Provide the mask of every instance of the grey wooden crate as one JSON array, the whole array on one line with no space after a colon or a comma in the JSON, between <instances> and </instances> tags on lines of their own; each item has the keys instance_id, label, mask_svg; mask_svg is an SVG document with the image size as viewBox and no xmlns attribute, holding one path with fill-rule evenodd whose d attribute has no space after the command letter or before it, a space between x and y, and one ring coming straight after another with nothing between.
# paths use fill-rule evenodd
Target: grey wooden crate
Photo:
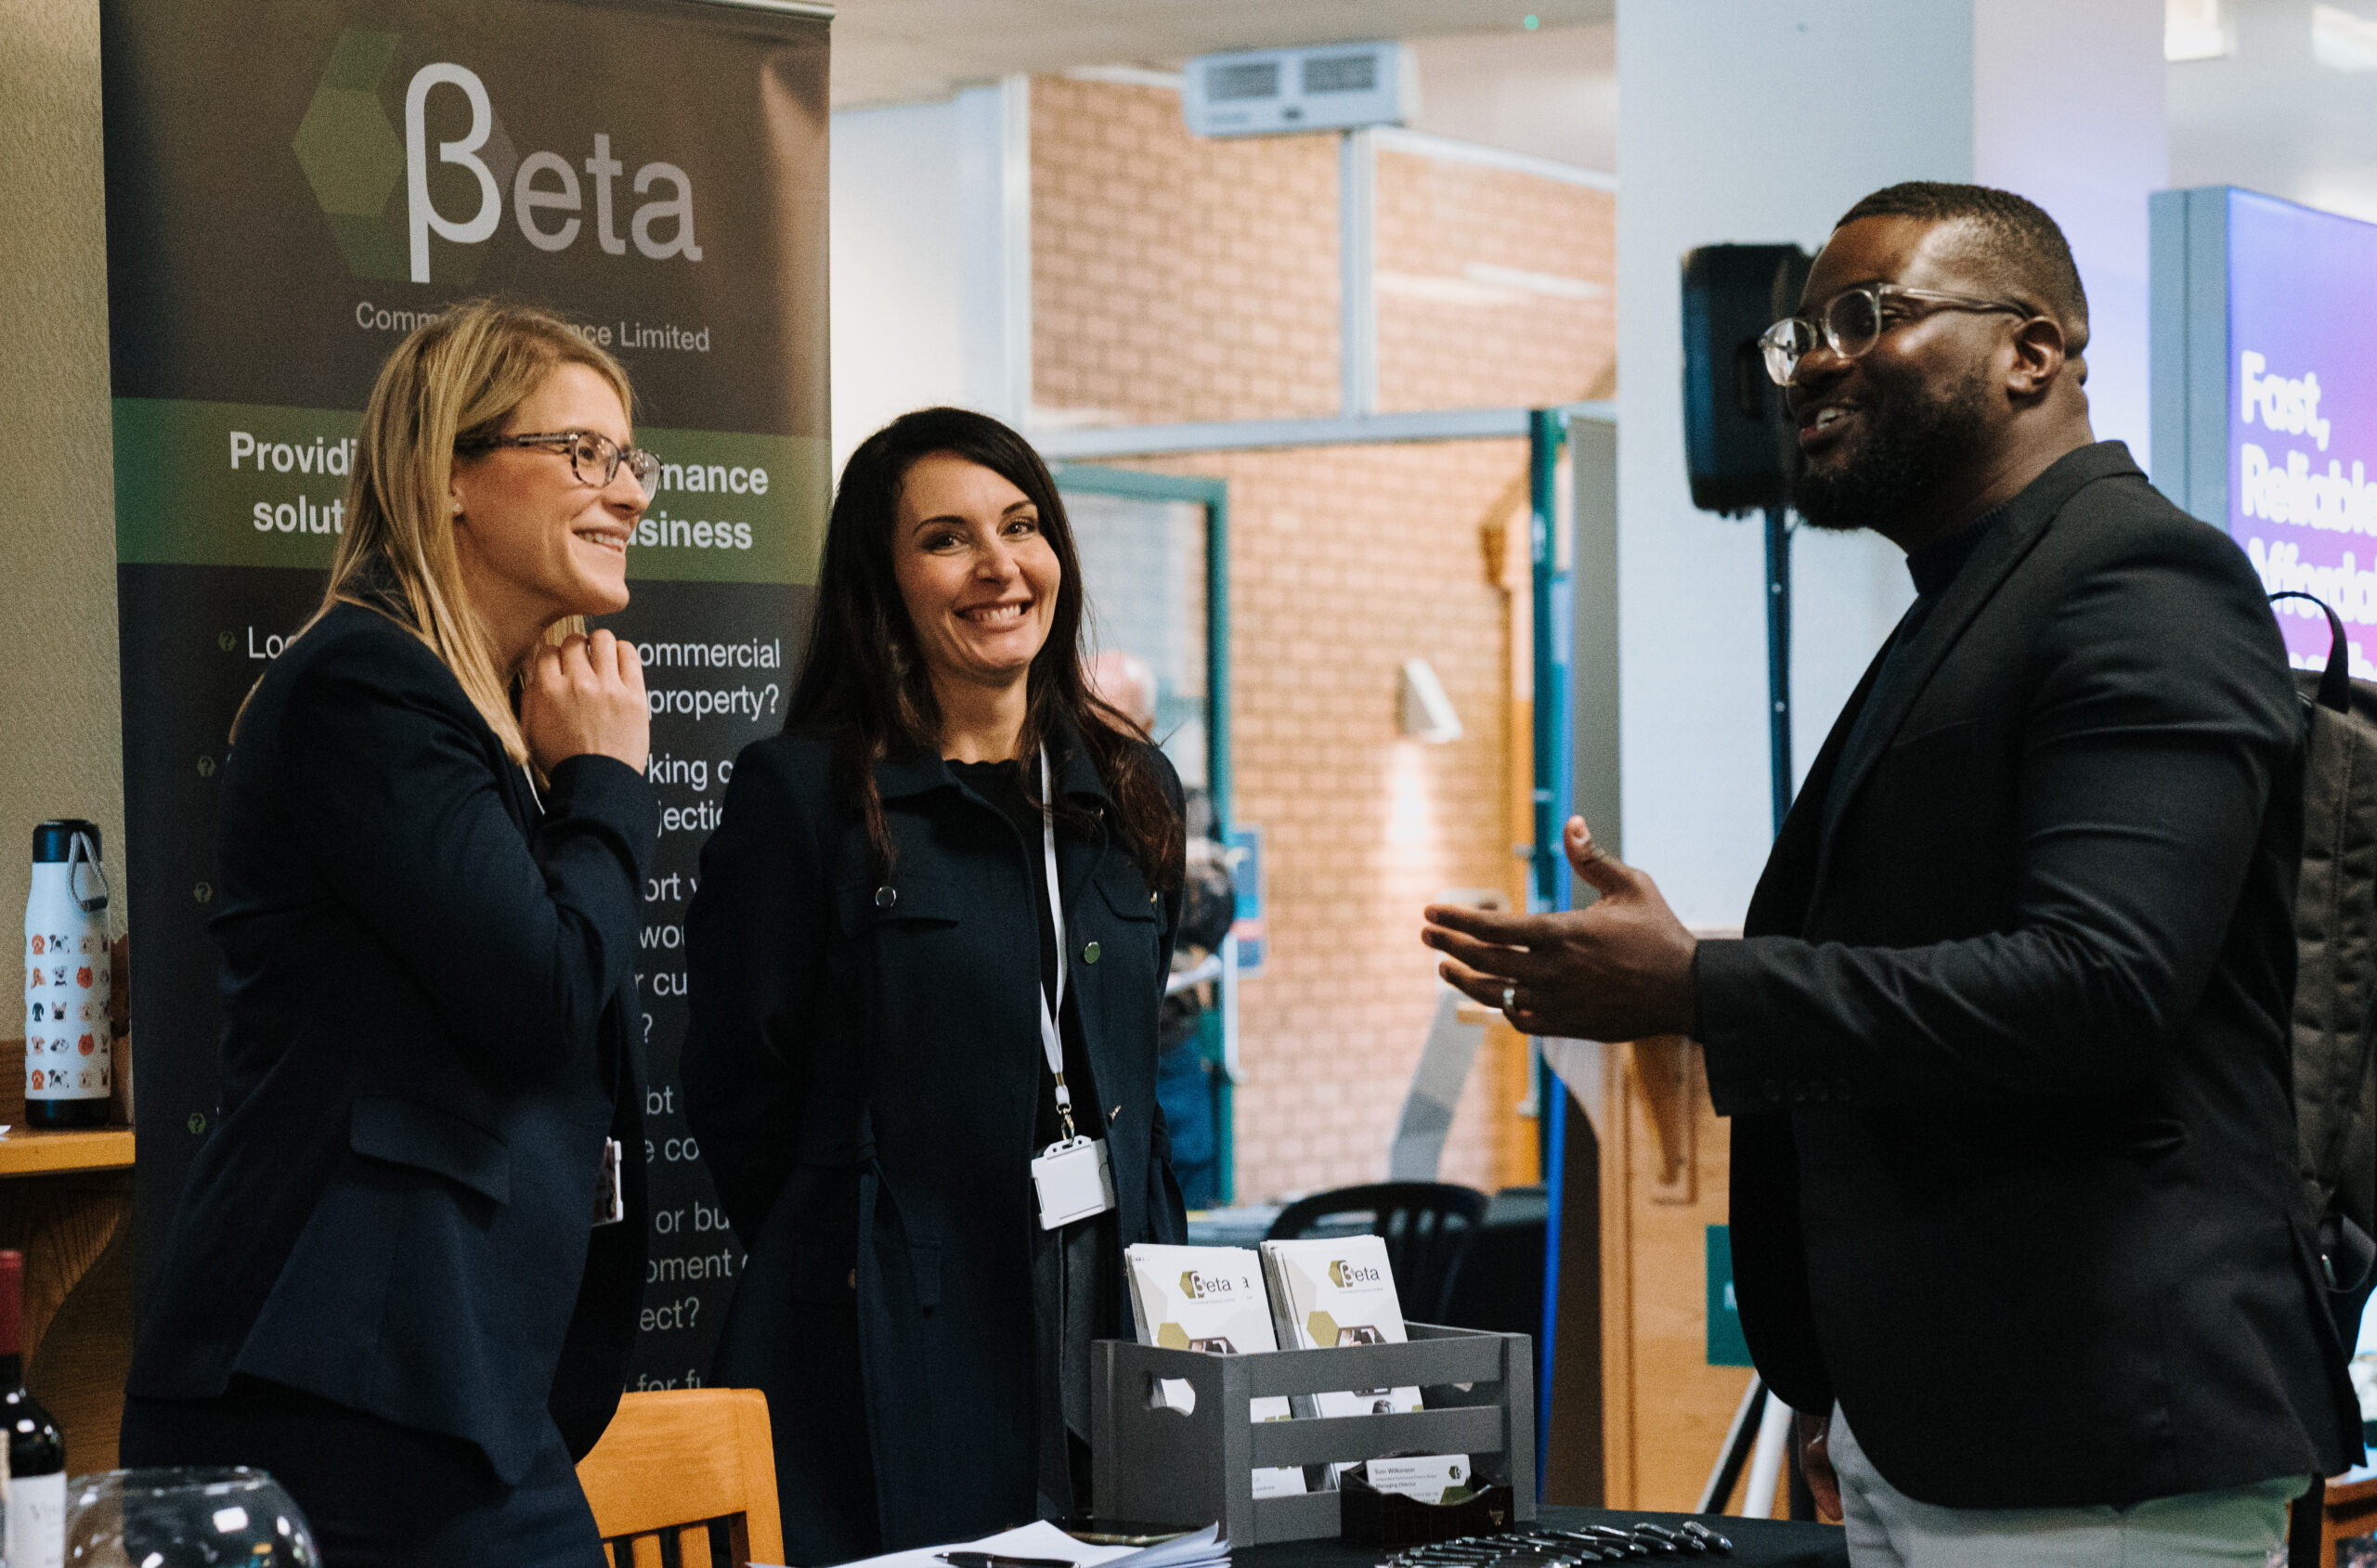
<instances>
[{"instance_id":1,"label":"grey wooden crate","mask_svg":"<svg viewBox=\"0 0 2377 1568\"><path fill-rule=\"evenodd\" d=\"M1507 1471L1516 1519L1535 1518L1535 1418L1530 1337L1409 1324L1409 1343L1224 1355L1102 1340L1092 1344L1094 1510L1099 1517L1187 1524L1218 1522L1228 1539L1240 1546L1338 1536L1339 1492L1255 1499L1251 1489L1255 1468L1347 1462L1408 1452L1495 1456L1480 1471ZM1426 1407L1415 1412L1255 1423L1249 1409L1255 1398L1417 1385ZM1196 1392L1194 1410L1185 1413L1155 1405L1158 1380L1182 1379Z\"/></svg>"}]
</instances>

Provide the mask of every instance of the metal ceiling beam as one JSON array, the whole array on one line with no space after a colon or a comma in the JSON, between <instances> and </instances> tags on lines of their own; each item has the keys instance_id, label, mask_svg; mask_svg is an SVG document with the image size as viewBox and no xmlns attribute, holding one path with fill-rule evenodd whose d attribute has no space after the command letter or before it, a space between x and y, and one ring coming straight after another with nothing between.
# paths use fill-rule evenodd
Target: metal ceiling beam
<instances>
[{"instance_id":1,"label":"metal ceiling beam","mask_svg":"<svg viewBox=\"0 0 2377 1568\"><path fill-rule=\"evenodd\" d=\"M1526 438L1530 410L1524 408L1490 408L1291 419L1218 421L1034 431L1030 437L1046 459L1052 461L1093 461L1122 458L1337 446ZM1570 419L1615 422L1617 406L1611 402L1579 402L1562 406L1561 412Z\"/></svg>"}]
</instances>

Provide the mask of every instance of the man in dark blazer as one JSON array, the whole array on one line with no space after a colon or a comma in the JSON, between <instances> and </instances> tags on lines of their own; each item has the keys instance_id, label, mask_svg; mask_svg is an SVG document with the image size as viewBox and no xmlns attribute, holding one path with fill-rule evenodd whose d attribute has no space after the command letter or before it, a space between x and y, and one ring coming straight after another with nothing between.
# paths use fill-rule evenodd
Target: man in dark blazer
<instances>
[{"instance_id":1,"label":"man in dark blazer","mask_svg":"<svg viewBox=\"0 0 2377 1568\"><path fill-rule=\"evenodd\" d=\"M2261 1562L2283 1534L2286 1499L2360 1458L2358 1412L2314 1275L2312 1232L2296 1177L2287 1024L2295 970L2292 912L2301 840L2301 719L2280 636L2245 556L2152 491L2121 444L2094 442L2084 392L2086 304L2061 233L2033 204L1974 186L1907 185L1852 207L1815 262L1798 317L1768 335L1807 461L1798 509L1815 526L1875 529L1905 550L1918 596L1837 719L1776 841L1738 940L1693 940L1646 876L1595 850L1581 820L1568 824L1569 856L1601 899L1585 912L1522 918L1441 907L1427 912L1446 977L1532 1034L1620 1040L1686 1031L1704 1044L1715 1108L1733 1119L1732 1238L1742 1321L1761 1376L1795 1411L1819 1503L1846 1511L1856 1562Z\"/></svg>"}]
</instances>

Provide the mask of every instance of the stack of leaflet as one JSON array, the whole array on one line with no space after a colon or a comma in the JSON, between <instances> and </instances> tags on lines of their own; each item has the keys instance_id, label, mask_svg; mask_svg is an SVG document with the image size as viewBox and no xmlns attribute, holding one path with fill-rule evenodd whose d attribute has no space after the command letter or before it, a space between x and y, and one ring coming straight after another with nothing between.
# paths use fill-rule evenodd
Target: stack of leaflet
<instances>
[{"instance_id":1,"label":"stack of leaflet","mask_svg":"<svg viewBox=\"0 0 2377 1568\"><path fill-rule=\"evenodd\" d=\"M1137 1338L1144 1344L1219 1354L1243 1354L1276 1350L1272 1311L1265 1293L1262 1268L1254 1252L1244 1249L1135 1244L1125 1250ZM1307 1489L1302 1471L1295 1466L1253 1470L1253 1494L1256 1498L1302 1494ZM1251 1414L1255 1421L1288 1420L1292 1414L1288 1398L1276 1396L1252 1400ZM1164 1379L1161 1390L1163 1401L1175 1409L1193 1407L1194 1393L1186 1380ZM1167 1568L1166 1563L1142 1562L1138 1568Z\"/></svg>"},{"instance_id":2,"label":"stack of leaflet","mask_svg":"<svg viewBox=\"0 0 2377 1568\"><path fill-rule=\"evenodd\" d=\"M1383 1239L1374 1234L1337 1238L1261 1242L1260 1252L1278 1338L1285 1347L1303 1349L1406 1342L1408 1336ZM1297 1409L1296 1414L1336 1417L1417 1411L1424 1407L1418 1386L1324 1393L1311 1397L1311 1410ZM1448 1480L1463 1479L1466 1464L1444 1467ZM1350 1466L1330 1467L1331 1483ZM1452 1461L1455 1456L1429 1457Z\"/></svg>"},{"instance_id":3,"label":"stack of leaflet","mask_svg":"<svg viewBox=\"0 0 2377 1568\"><path fill-rule=\"evenodd\" d=\"M1101 1568L1222 1568L1230 1562L1231 1543L1220 1536L1218 1524L1214 1524L1111 1561Z\"/></svg>"},{"instance_id":4,"label":"stack of leaflet","mask_svg":"<svg viewBox=\"0 0 2377 1568\"><path fill-rule=\"evenodd\" d=\"M906 1549L845 1564L843 1568L1223 1568L1230 1562L1230 1544L1214 1524L1143 1549L1093 1545L1062 1533L1052 1522L1041 1521L968 1542ZM754 1562L749 1568L771 1568Z\"/></svg>"}]
</instances>

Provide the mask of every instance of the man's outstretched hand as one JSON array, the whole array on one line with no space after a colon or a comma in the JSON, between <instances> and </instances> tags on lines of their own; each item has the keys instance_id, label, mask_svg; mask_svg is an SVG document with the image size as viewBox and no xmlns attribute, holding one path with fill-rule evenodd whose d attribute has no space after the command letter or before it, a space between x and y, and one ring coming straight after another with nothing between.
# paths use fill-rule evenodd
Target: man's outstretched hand
<instances>
[{"instance_id":1,"label":"man's outstretched hand","mask_svg":"<svg viewBox=\"0 0 2377 1568\"><path fill-rule=\"evenodd\" d=\"M1423 941L1446 955L1438 969L1443 978L1477 1002L1500 1010L1523 1034L1616 1042L1687 1032L1693 1020L1692 964L1696 941L1670 911L1651 878L1596 849L1582 817L1570 818L1563 841L1576 875L1601 895L1589 909L1534 915L1511 914L1461 906L1431 905L1424 912Z\"/></svg>"}]
</instances>

